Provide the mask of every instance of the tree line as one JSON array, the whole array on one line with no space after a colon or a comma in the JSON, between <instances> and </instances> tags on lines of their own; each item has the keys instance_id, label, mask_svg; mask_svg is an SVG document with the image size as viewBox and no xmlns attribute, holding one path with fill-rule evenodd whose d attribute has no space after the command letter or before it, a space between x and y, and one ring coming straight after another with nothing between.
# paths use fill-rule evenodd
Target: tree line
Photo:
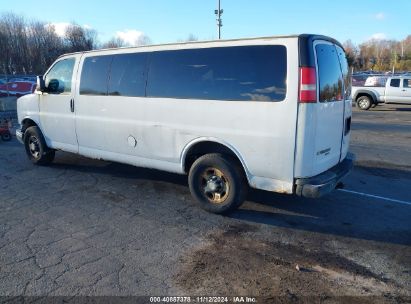
<instances>
[{"instance_id":1,"label":"tree line","mask_svg":"<svg viewBox=\"0 0 411 304\"><path fill-rule=\"evenodd\" d=\"M55 28L52 24L37 20L29 21L22 16L11 13L2 13L0 17L0 74L41 74L59 56L65 53L84 51L101 48L110 48L126 46L126 42L116 36L104 43L99 42L95 30L73 23L67 26L64 35L58 35ZM355 70L394 71L411 71L411 34L401 41L391 40L377 40L373 39L356 45L349 40L343 44L346 51L349 64ZM144 35L138 44L150 44L150 39ZM194 35L190 34L188 38L182 41L198 40Z\"/></svg>"},{"instance_id":2,"label":"tree line","mask_svg":"<svg viewBox=\"0 0 411 304\"><path fill-rule=\"evenodd\" d=\"M126 42L116 36L104 43L100 43L97 38L97 32L92 29L72 23L66 27L64 35L58 35L55 26L49 23L37 20L29 21L22 16L11 13L4 13L0 15L0 74L40 74L44 72L46 68L54 62L56 58L65 53L91 50L101 48L110 48L126 46ZM144 35L139 43L142 44L150 44L150 39Z\"/></svg>"},{"instance_id":3,"label":"tree line","mask_svg":"<svg viewBox=\"0 0 411 304\"><path fill-rule=\"evenodd\" d=\"M370 70L383 72L390 71L411 71L411 35L408 35L406 38L400 41L383 39L372 39L364 42L356 46L350 39L343 44L346 52L349 65L353 67L355 71L359 71Z\"/></svg>"}]
</instances>

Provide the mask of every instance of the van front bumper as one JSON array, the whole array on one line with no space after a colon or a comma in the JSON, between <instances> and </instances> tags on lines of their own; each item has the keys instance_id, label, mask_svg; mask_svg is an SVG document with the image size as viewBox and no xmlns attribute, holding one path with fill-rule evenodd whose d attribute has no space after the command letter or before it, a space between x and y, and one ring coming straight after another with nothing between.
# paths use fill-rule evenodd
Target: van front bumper
<instances>
[{"instance_id":1,"label":"van front bumper","mask_svg":"<svg viewBox=\"0 0 411 304\"><path fill-rule=\"evenodd\" d=\"M16 137L20 143L24 144L23 137L24 134L23 133L20 129L17 129L16 132Z\"/></svg>"},{"instance_id":2,"label":"van front bumper","mask_svg":"<svg viewBox=\"0 0 411 304\"><path fill-rule=\"evenodd\" d=\"M302 196L312 198L317 198L329 193L334 190L343 177L345 177L352 170L355 158L355 155L351 153L348 153L345 159L341 162L335 166L324 172L316 176L308 178L304 178L296 179L295 184L295 195Z\"/></svg>"}]
</instances>

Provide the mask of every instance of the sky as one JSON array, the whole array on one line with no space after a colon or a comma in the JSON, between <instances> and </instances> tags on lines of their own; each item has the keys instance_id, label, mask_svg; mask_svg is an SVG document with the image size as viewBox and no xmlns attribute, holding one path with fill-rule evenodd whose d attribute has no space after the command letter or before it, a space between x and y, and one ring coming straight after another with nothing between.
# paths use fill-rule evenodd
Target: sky
<instances>
[{"instance_id":1,"label":"sky","mask_svg":"<svg viewBox=\"0 0 411 304\"><path fill-rule=\"evenodd\" d=\"M350 39L357 44L371 38L401 40L411 33L411 0L345 0L341 1L325 0L221 0L221 6L224 11L222 17L223 21L222 34L223 39L308 33L322 34L330 36L342 42ZM0 13L11 12L24 16L29 20L34 19L56 24L57 30L64 30L65 23L72 22L97 30L99 41L104 42L113 37L120 37L132 44L143 34L149 37L153 43L158 44L178 41L186 38L191 34L202 40L217 39L216 19L214 12L217 6L217 0L81 0L59 1L0 0Z\"/></svg>"}]
</instances>

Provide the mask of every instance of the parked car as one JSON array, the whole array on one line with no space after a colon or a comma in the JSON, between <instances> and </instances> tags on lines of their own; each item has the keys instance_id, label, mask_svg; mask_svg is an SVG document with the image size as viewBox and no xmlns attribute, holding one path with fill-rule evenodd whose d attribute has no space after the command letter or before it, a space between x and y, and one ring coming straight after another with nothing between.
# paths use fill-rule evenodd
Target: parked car
<instances>
[{"instance_id":1,"label":"parked car","mask_svg":"<svg viewBox=\"0 0 411 304\"><path fill-rule=\"evenodd\" d=\"M35 94L18 98L18 120L21 125L15 135L24 144L29 159L35 164L44 165L53 161L56 150L62 150L90 157L163 170L187 175L191 193L203 208L213 213L224 213L234 210L245 200L248 187L315 198L331 192L352 168L353 158L348 152L349 147L351 114L351 84L346 56L340 43L329 37L312 35L278 37L174 44L82 52L61 56L38 81L38 89Z\"/></svg>"},{"instance_id":2,"label":"parked car","mask_svg":"<svg viewBox=\"0 0 411 304\"><path fill-rule=\"evenodd\" d=\"M16 81L12 82L8 82L3 84L0 84L0 97L9 96L15 96L20 97L24 95L33 93L35 89L36 85L36 82L28 81Z\"/></svg>"},{"instance_id":3,"label":"parked car","mask_svg":"<svg viewBox=\"0 0 411 304\"><path fill-rule=\"evenodd\" d=\"M392 103L411 104L411 76L371 76L373 77L368 77L363 86L352 86L352 99L361 110L368 110L370 107L375 106L379 103Z\"/></svg>"},{"instance_id":4,"label":"parked car","mask_svg":"<svg viewBox=\"0 0 411 304\"><path fill-rule=\"evenodd\" d=\"M10 141L11 139L11 134L8 128L6 128L0 127L0 136L3 141Z\"/></svg>"}]
</instances>

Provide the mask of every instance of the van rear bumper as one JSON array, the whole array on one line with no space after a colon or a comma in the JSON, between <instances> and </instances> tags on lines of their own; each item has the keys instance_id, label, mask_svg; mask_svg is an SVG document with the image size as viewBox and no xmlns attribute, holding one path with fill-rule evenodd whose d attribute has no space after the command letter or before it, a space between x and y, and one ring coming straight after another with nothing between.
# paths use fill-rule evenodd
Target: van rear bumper
<instances>
[{"instance_id":1,"label":"van rear bumper","mask_svg":"<svg viewBox=\"0 0 411 304\"><path fill-rule=\"evenodd\" d=\"M345 159L341 162L335 166L324 172L318 175L313 177L296 179L295 184L295 195L302 196L312 198L317 198L322 196L333 191L342 178L344 177L352 170L355 158L355 155L351 153L348 153Z\"/></svg>"}]
</instances>

